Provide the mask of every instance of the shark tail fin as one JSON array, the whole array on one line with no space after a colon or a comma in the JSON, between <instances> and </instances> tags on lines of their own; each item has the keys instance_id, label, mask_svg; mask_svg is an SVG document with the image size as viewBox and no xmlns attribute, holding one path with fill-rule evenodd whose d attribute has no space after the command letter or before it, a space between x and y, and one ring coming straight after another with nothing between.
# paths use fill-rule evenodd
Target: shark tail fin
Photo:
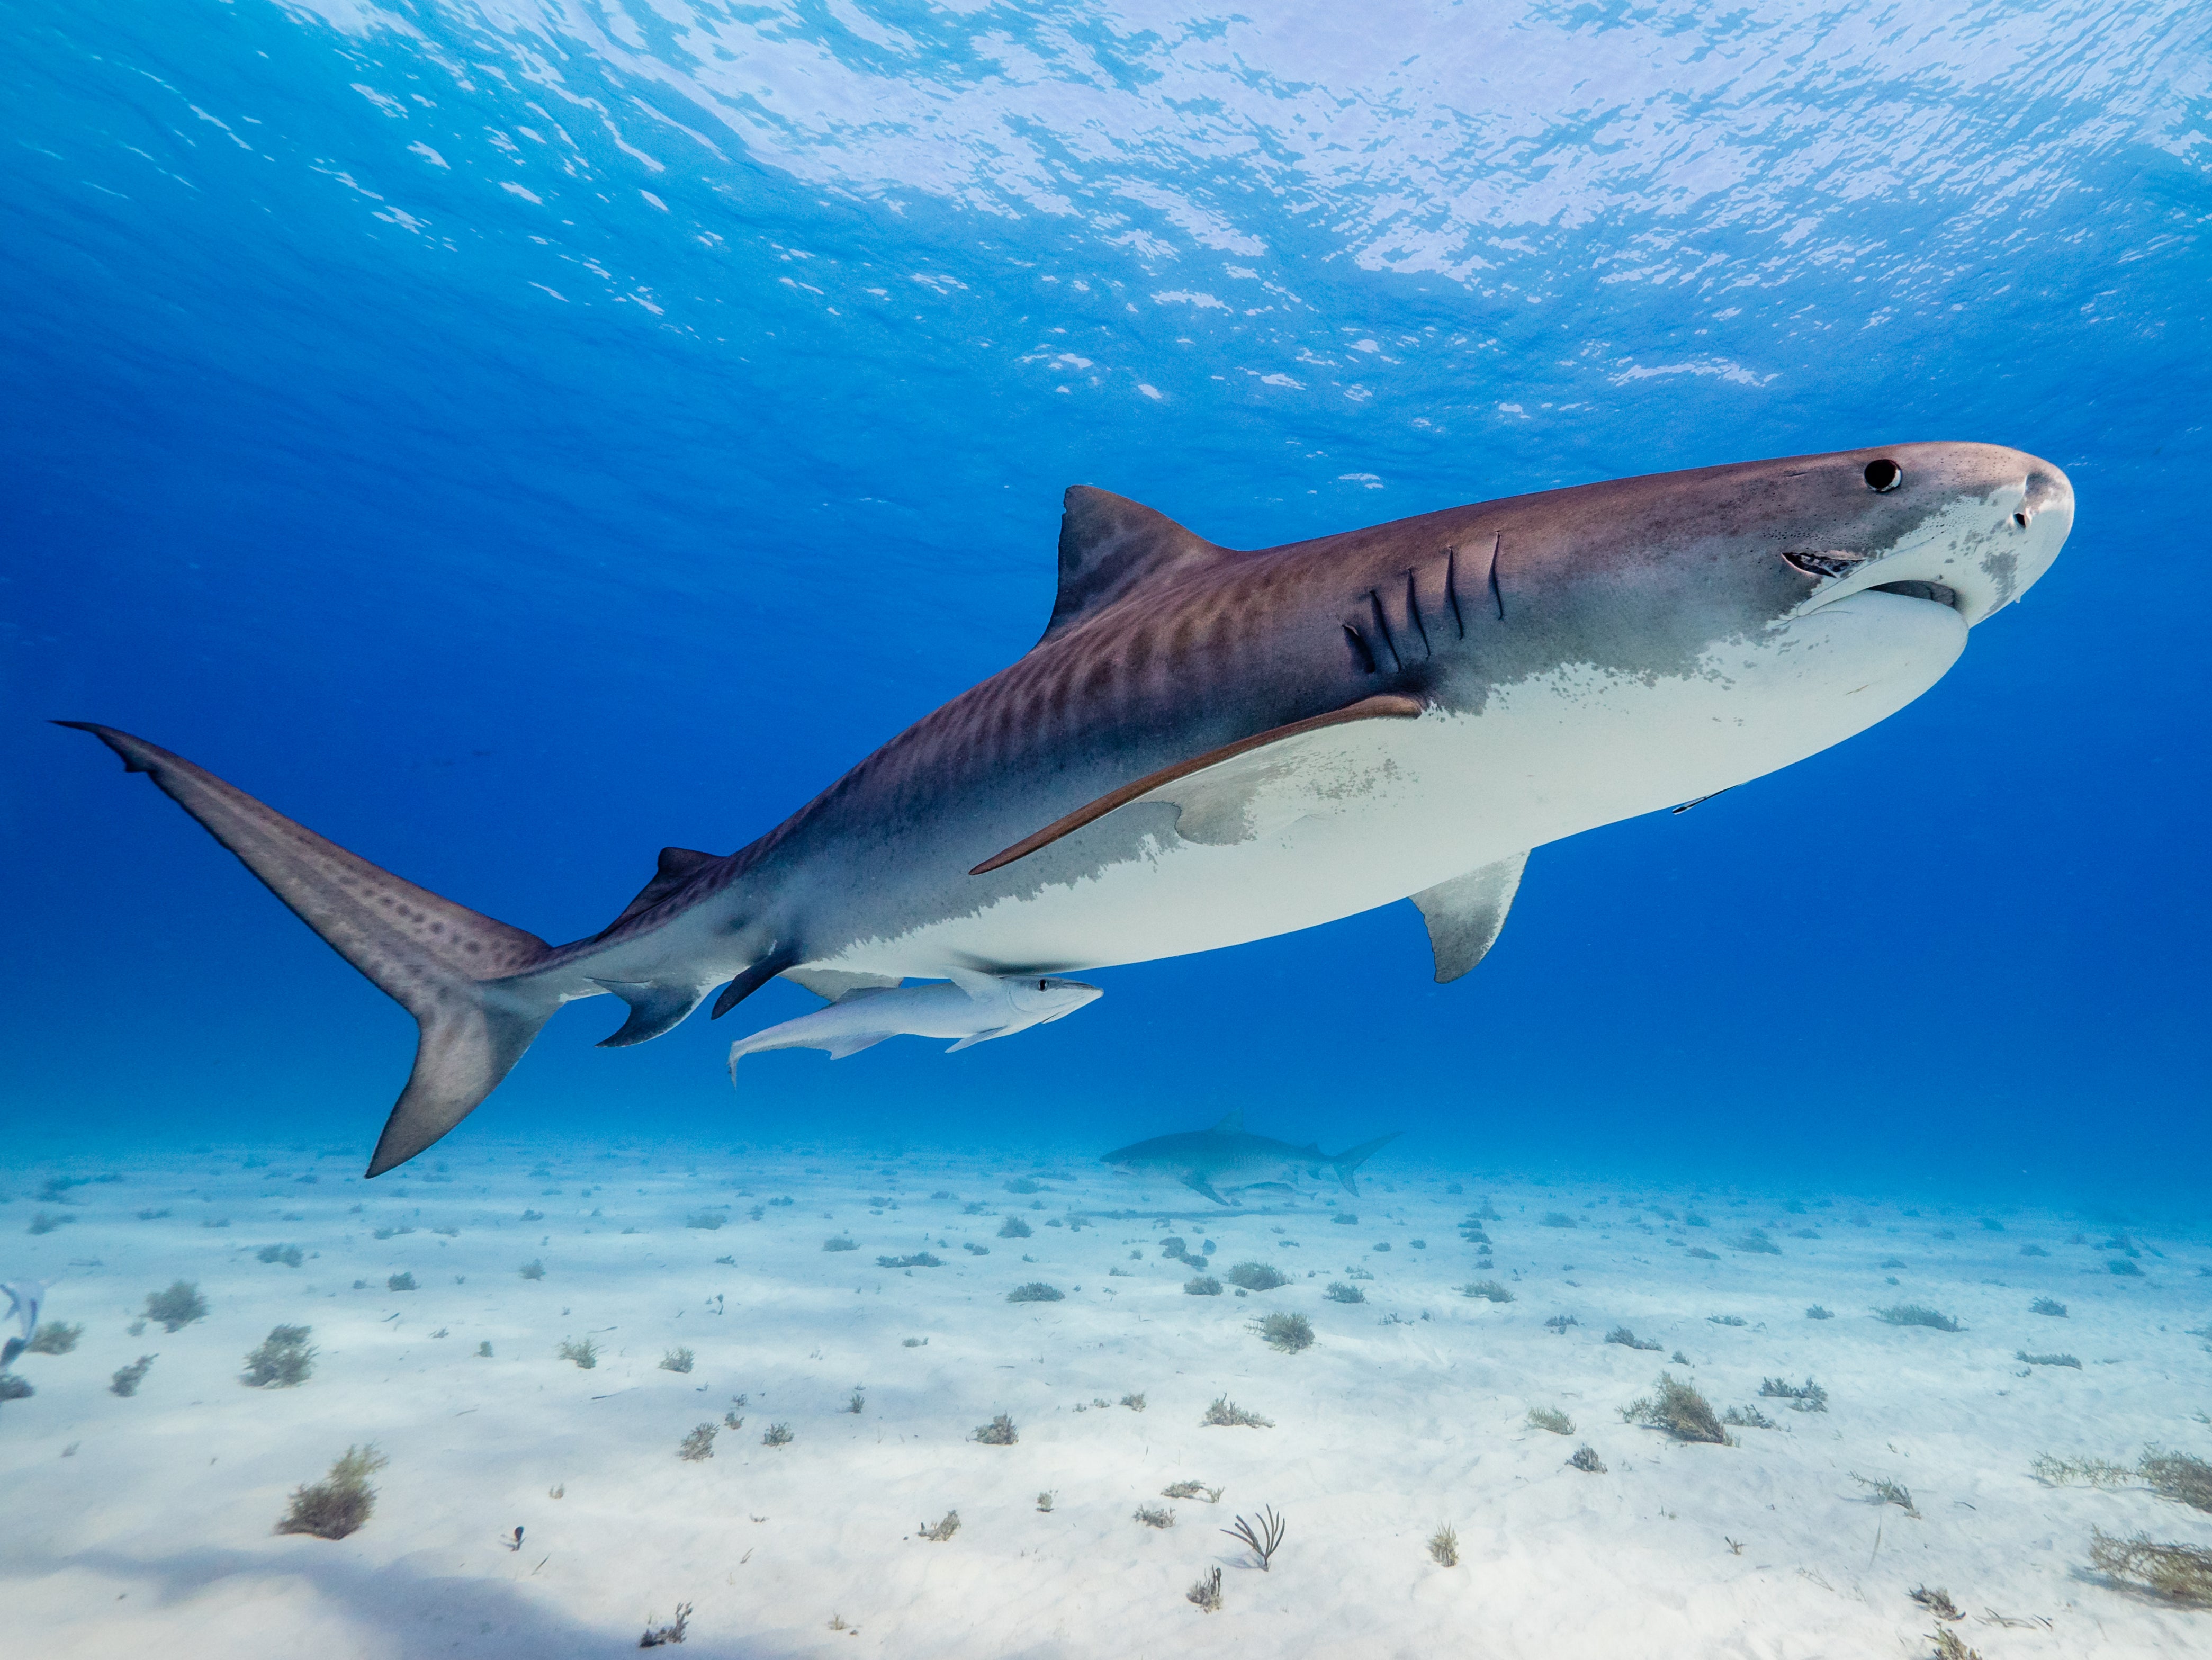
<instances>
[{"instance_id":1,"label":"shark tail fin","mask_svg":"<svg viewBox=\"0 0 2212 1660\"><path fill-rule=\"evenodd\" d=\"M552 950L544 941L418 888L342 848L172 752L110 727L80 722L57 722L92 734L181 806L340 955L416 1018L421 1031L412 1073L383 1130L366 1174L375 1177L413 1158L451 1130L502 1080L561 1003L557 994L532 989L526 977Z\"/></svg>"},{"instance_id":2,"label":"shark tail fin","mask_svg":"<svg viewBox=\"0 0 2212 1660\"><path fill-rule=\"evenodd\" d=\"M1358 1196L1356 1174L1359 1167L1383 1146L1398 1138L1403 1132L1395 1132L1346 1150L1329 1160L1336 1171L1340 1185L1347 1192Z\"/></svg>"}]
</instances>

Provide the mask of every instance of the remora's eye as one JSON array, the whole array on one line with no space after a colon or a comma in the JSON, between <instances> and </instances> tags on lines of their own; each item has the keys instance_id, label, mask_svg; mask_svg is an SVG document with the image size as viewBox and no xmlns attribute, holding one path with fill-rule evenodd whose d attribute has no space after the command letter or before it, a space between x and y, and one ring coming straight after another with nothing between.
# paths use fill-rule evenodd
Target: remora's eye
<instances>
[{"instance_id":1,"label":"remora's eye","mask_svg":"<svg viewBox=\"0 0 2212 1660\"><path fill-rule=\"evenodd\" d=\"M1902 469L1895 461L1885 458L1869 462L1863 471L1868 486L1877 493L1887 493L1898 488L1902 481Z\"/></svg>"},{"instance_id":2,"label":"remora's eye","mask_svg":"<svg viewBox=\"0 0 2212 1660\"><path fill-rule=\"evenodd\" d=\"M1037 988L1041 991L1044 990L1048 988L1048 982L1041 978L1037 983Z\"/></svg>"},{"instance_id":3,"label":"remora's eye","mask_svg":"<svg viewBox=\"0 0 2212 1660\"><path fill-rule=\"evenodd\" d=\"M1830 578L1841 575L1863 560L1863 556L1837 550L1814 552L1786 550L1781 555L1784 561L1801 572L1819 578Z\"/></svg>"}]
</instances>

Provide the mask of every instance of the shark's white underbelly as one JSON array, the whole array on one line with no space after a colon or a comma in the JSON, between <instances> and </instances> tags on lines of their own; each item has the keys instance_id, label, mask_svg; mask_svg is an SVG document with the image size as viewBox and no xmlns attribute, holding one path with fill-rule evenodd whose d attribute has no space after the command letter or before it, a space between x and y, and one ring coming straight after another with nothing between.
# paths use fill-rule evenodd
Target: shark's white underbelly
<instances>
[{"instance_id":1,"label":"shark's white underbelly","mask_svg":"<svg viewBox=\"0 0 2212 1660\"><path fill-rule=\"evenodd\" d=\"M1866 592L1711 653L1693 673L1645 680L1576 664L1492 691L1480 713L1365 721L1328 728L1195 774L1109 814L1031 858L1053 876L1040 887L891 937L858 940L829 966L913 976L940 976L950 964L1011 972L1078 970L1186 954L1311 927L1387 903L1547 842L1712 793L1801 760L1872 726L1928 690L1959 656L1967 629L1955 611L1929 601Z\"/></svg>"}]
</instances>

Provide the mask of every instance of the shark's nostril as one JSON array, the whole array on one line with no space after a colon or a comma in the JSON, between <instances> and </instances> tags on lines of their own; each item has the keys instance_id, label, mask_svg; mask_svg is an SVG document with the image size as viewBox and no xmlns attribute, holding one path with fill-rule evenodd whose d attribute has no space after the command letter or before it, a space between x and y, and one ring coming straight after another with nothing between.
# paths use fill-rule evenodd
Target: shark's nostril
<instances>
[{"instance_id":1,"label":"shark's nostril","mask_svg":"<svg viewBox=\"0 0 2212 1660\"><path fill-rule=\"evenodd\" d=\"M2018 527L2024 529L2028 526L2033 514L2023 509L2014 513L2013 520Z\"/></svg>"}]
</instances>

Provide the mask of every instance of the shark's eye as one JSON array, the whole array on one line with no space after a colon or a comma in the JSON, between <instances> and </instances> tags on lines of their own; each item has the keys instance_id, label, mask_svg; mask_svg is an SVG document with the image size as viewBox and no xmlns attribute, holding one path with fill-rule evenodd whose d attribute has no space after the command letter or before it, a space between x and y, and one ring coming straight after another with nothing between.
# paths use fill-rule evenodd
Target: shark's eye
<instances>
[{"instance_id":1,"label":"shark's eye","mask_svg":"<svg viewBox=\"0 0 2212 1660\"><path fill-rule=\"evenodd\" d=\"M1902 469L1894 460L1884 458L1870 461L1864 468L1863 476L1869 487L1877 493L1887 493L1898 488L1902 481Z\"/></svg>"}]
</instances>

